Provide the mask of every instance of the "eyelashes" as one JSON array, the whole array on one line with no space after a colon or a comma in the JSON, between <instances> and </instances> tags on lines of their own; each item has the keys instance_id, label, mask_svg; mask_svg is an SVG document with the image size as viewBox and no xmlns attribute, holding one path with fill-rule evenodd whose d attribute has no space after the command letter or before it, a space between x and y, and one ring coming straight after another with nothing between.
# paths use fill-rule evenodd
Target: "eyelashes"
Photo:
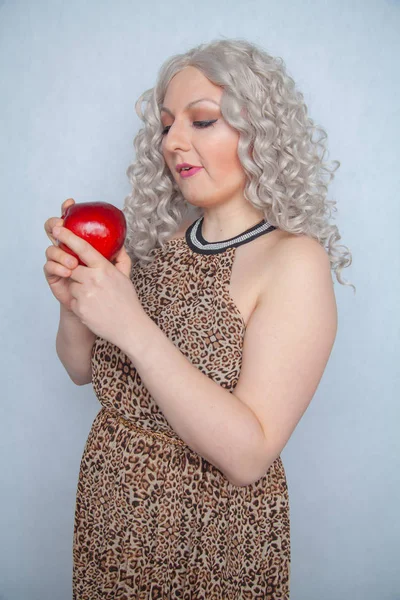
<instances>
[{"instance_id":1,"label":"eyelashes","mask_svg":"<svg viewBox=\"0 0 400 600\"><path fill-rule=\"evenodd\" d=\"M204 121L194 121L193 124L194 127L201 129L214 126L218 119L214 119L216 120ZM162 131L162 135L163 135L167 134L170 128L170 126L166 126Z\"/></svg>"}]
</instances>

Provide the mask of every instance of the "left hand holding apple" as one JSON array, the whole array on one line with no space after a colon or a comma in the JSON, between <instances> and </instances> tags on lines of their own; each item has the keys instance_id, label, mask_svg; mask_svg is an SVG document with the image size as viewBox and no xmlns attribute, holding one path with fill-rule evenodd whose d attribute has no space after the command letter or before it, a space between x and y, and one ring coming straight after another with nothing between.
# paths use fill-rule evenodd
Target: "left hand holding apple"
<instances>
[{"instance_id":1,"label":"left hand holding apple","mask_svg":"<svg viewBox=\"0 0 400 600\"><path fill-rule=\"evenodd\" d=\"M128 332L134 330L135 322L144 317L145 313L130 279L132 261L123 246L115 259L115 265L110 262L87 242L64 227L53 228L53 236L76 253L87 266L79 265L73 269L70 278L73 282L70 287L70 291L73 298L71 302L71 309L86 326L94 333L100 337L107 340L121 348L124 344Z\"/></svg>"}]
</instances>

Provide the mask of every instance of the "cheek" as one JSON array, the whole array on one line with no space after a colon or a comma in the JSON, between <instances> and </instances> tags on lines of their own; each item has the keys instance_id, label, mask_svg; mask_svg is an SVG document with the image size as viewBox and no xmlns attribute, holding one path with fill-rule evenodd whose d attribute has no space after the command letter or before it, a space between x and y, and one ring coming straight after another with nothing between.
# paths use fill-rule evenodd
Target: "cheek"
<instances>
[{"instance_id":1,"label":"cheek","mask_svg":"<svg viewBox=\"0 0 400 600\"><path fill-rule=\"evenodd\" d=\"M239 160L237 156L223 156L218 164L219 170L225 174L233 173L241 169L241 165Z\"/></svg>"},{"instance_id":2,"label":"cheek","mask_svg":"<svg viewBox=\"0 0 400 600\"><path fill-rule=\"evenodd\" d=\"M170 170L172 168L171 157L168 152L167 153L164 147L164 146L163 142L160 148L161 153L164 159L165 164L167 165Z\"/></svg>"},{"instance_id":3,"label":"cheek","mask_svg":"<svg viewBox=\"0 0 400 600\"><path fill-rule=\"evenodd\" d=\"M215 141L209 149L210 151L209 155L212 159L212 163L218 171L225 172L240 168L242 168L237 154L237 150L239 135L232 135L231 131L225 132L225 134Z\"/></svg>"},{"instance_id":4,"label":"cheek","mask_svg":"<svg viewBox=\"0 0 400 600\"><path fill-rule=\"evenodd\" d=\"M224 147L215 157L215 163L220 171L226 173L235 171L242 170L242 166L240 162L239 158L237 154L237 148L233 145ZM228 152L226 148L230 148Z\"/></svg>"}]
</instances>

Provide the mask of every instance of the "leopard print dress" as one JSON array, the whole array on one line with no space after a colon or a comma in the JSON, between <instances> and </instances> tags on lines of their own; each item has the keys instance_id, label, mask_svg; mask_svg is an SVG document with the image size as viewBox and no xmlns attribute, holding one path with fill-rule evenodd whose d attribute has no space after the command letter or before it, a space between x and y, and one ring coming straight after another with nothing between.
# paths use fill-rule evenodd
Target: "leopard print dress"
<instances>
[{"instance_id":1,"label":"leopard print dress","mask_svg":"<svg viewBox=\"0 0 400 600\"><path fill-rule=\"evenodd\" d=\"M102 407L94 421L83 453L78 484L74 536L73 600L257 600L288 600L290 572L290 526L288 489L281 457L277 458L262 478L250 485L238 487L229 482L221 471L188 447L170 425L142 382L133 364L119 348L98 336L92 350L92 384ZM250 235L215 244L208 244L201 235L201 226L193 239L195 222L187 231L185 237L172 239L154 250L154 261L145 267L133 266L131 278L146 313L196 368L230 392L234 392L240 373L245 323L228 290L236 247L274 229L250 229Z\"/></svg>"}]
</instances>

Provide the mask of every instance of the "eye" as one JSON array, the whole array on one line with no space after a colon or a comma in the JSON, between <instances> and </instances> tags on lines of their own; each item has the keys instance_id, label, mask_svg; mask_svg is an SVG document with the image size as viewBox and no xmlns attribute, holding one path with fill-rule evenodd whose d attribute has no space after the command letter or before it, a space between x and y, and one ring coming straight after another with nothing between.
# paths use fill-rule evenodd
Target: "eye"
<instances>
[{"instance_id":1,"label":"eye","mask_svg":"<svg viewBox=\"0 0 400 600\"><path fill-rule=\"evenodd\" d=\"M194 127L202 129L207 127L214 126L218 119L214 119L216 120L206 121L194 121L193 123ZM162 135L163 135L167 134L170 128L170 126L166 126L162 131Z\"/></svg>"},{"instance_id":2,"label":"eye","mask_svg":"<svg viewBox=\"0 0 400 600\"><path fill-rule=\"evenodd\" d=\"M196 121L193 123L195 127L200 128L205 128L211 126L213 126L217 120L216 118L215 120L207 121Z\"/></svg>"}]
</instances>

